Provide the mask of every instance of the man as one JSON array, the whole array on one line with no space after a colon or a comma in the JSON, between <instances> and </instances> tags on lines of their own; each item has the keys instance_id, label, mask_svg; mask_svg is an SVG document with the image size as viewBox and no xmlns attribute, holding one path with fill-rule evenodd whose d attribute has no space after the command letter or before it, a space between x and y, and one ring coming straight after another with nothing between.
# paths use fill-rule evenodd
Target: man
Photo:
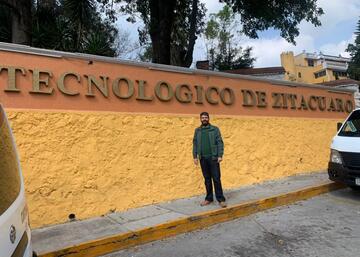
<instances>
[{"instance_id":1,"label":"man","mask_svg":"<svg viewBox=\"0 0 360 257\"><path fill-rule=\"evenodd\" d=\"M222 188L220 177L220 163L222 160L224 150L224 146L219 128L210 124L209 121L210 120L208 112L202 112L200 115L201 126L195 130L193 141L193 156L195 165L198 165L199 160L205 181L206 193L205 201L201 202L201 206L207 205L213 202L213 188L212 183L214 183L215 193L216 198L222 208L226 207L225 199Z\"/></svg>"}]
</instances>

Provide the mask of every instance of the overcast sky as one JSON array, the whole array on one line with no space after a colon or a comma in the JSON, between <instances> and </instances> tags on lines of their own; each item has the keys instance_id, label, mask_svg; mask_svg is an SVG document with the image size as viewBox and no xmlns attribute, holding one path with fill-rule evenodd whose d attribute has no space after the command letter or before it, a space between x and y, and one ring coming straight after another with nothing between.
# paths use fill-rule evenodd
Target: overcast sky
<instances>
[{"instance_id":1,"label":"overcast sky","mask_svg":"<svg viewBox=\"0 0 360 257\"><path fill-rule=\"evenodd\" d=\"M304 50L308 52L322 52L326 54L336 55L349 56L345 51L348 44L354 42L356 25L360 17L360 0L318 0L318 6L323 8L325 14L320 17L322 26L316 27L309 23L303 22L299 25L300 30L300 34L296 39L296 47L279 36L279 31L271 30L259 33L259 39L251 39L244 37L240 40L239 45L244 46L253 46L253 56L257 58L255 63L255 67L261 67L280 66L280 53L284 51L293 51L296 55ZM196 43L194 53L194 61L206 59L205 41L199 38ZM137 40L137 27L142 23L138 23L131 25L120 19L118 24L124 29L130 33L133 40ZM206 3L208 14L217 12L222 8L222 4L214 0L200 0Z\"/></svg>"}]
</instances>

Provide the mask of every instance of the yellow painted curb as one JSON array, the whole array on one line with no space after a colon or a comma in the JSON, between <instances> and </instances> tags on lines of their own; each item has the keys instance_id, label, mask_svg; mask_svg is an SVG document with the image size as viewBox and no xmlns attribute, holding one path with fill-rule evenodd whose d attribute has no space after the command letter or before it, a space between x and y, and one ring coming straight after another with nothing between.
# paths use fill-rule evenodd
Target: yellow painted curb
<instances>
[{"instance_id":1,"label":"yellow painted curb","mask_svg":"<svg viewBox=\"0 0 360 257\"><path fill-rule=\"evenodd\" d=\"M276 207L293 203L297 201L303 200L325 193L346 187L341 184L329 182L280 195L248 202L225 208L196 214L186 218L182 218L165 223L135 231L111 236L83 243L59 250L39 255L39 257L89 257L94 257L130 247L165 238L179 234L204 228L215 224L246 216L257 212Z\"/></svg>"}]
</instances>

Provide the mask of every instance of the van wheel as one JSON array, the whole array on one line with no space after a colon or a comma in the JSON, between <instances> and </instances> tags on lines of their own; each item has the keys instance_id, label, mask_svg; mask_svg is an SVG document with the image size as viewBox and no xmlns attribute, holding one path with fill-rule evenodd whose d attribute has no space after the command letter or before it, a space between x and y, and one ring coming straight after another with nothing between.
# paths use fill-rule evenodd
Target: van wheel
<instances>
[{"instance_id":1,"label":"van wheel","mask_svg":"<svg viewBox=\"0 0 360 257\"><path fill-rule=\"evenodd\" d=\"M360 191L360 186L350 186L351 189L355 191Z\"/></svg>"}]
</instances>

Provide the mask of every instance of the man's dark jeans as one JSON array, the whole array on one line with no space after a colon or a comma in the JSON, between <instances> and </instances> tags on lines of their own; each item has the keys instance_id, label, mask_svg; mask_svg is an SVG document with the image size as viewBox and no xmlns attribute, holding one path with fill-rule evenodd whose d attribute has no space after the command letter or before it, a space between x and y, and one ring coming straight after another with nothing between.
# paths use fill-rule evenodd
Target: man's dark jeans
<instances>
[{"instance_id":1,"label":"man's dark jeans","mask_svg":"<svg viewBox=\"0 0 360 257\"><path fill-rule=\"evenodd\" d=\"M213 160L212 157L201 157L200 162L201 167L203 175L205 180L206 192L206 196L205 200L209 201L213 201L213 189L212 182L213 180L215 191L215 193L217 201L221 202L225 201L225 196L224 198L221 182L220 166L217 160Z\"/></svg>"}]
</instances>

